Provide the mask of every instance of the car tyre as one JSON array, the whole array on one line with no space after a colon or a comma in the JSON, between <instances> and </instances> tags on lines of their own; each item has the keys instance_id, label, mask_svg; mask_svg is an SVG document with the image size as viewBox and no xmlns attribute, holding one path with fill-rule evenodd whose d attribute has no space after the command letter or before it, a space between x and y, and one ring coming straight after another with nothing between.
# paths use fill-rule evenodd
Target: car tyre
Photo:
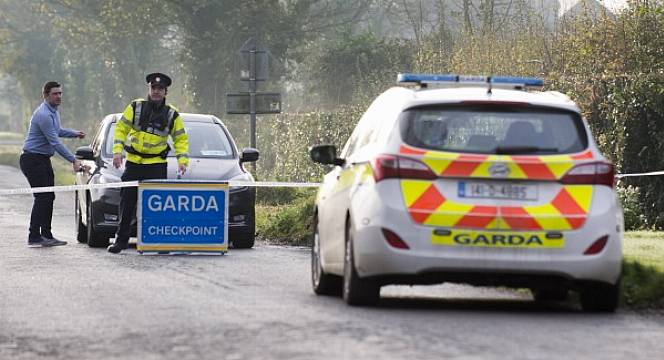
<instances>
[{"instance_id":1,"label":"car tyre","mask_svg":"<svg viewBox=\"0 0 664 360\"><path fill-rule=\"evenodd\" d=\"M346 227L346 237L344 263L344 271L342 292L344 301L348 304L354 306L373 306L378 302L380 295L380 287L376 282L369 280L360 278L356 269L354 257L354 246L352 226L349 221Z\"/></svg>"},{"instance_id":2,"label":"car tyre","mask_svg":"<svg viewBox=\"0 0 664 360\"><path fill-rule=\"evenodd\" d=\"M568 293L569 293L568 289L562 288L558 288L554 289L531 289L532 294L535 301L540 302L545 302L549 301L558 302L565 301L568 297Z\"/></svg>"},{"instance_id":3,"label":"car tyre","mask_svg":"<svg viewBox=\"0 0 664 360\"><path fill-rule=\"evenodd\" d=\"M252 248L255 244L255 205L250 208L252 209L248 215L248 217L250 220L248 228L246 232L234 237L231 241L232 247L236 249L248 249Z\"/></svg>"},{"instance_id":4,"label":"car tyre","mask_svg":"<svg viewBox=\"0 0 664 360\"><path fill-rule=\"evenodd\" d=\"M88 243L87 233L87 229L82 220L82 213L80 207L79 191L75 191L75 203L74 201L75 208L75 218L76 238L79 243Z\"/></svg>"},{"instance_id":5,"label":"car tyre","mask_svg":"<svg viewBox=\"0 0 664 360\"><path fill-rule=\"evenodd\" d=\"M583 310L589 312L615 312L619 304L620 285L618 281L615 285L603 283L593 283L584 285L580 292L580 301Z\"/></svg>"},{"instance_id":6,"label":"car tyre","mask_svg":"<svg viewBox=\"0 0 664 360\"><path fill-rule=\"evenodd\" d=\"M320 250L320 241L317 217L314 217L314 229L311 259L311 277L313 290L315 294L320 295L339 296L342 292L342 279L338 276L325 273L324 269L322 268Z\"/></svg>"},{"instance_id":7,"label":"car tyre","mask_svg":"<svg viewBox=\"0 0 664 360\"><path fill-rule=\"evenodd\" d=\"M87 242L90 247L97 248L107 247L110 243L108 235L95 231L94 226L93 208L89 199L87 202L87 232Z\"/></svg>"},{"instance_id":8,"label":"car tyre","mask_svg":"<svg viewBox=\"0 0 664 360\"><path fill-rule=\"evenodd\" d=\"M232 240L232 244L233 248L238 249L248 249L253 247L255 243L255 236L253 233L249 233L241 236L242 237L238 236L236 238Z\"/></svg>"}]
</instances>

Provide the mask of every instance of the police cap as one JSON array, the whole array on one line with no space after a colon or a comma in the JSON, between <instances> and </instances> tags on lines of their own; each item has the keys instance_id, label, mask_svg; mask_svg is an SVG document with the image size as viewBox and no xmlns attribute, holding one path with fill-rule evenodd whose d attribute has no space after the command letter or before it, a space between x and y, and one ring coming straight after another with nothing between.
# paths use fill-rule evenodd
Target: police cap
<instances>
[{"instance_id":1,"label":"police cap","mask_svg":"<svg viewBox=\"0 0 664 360\"><path fill-rule=\"evenodd\" d=\"M151 73L146 76L146 82L151 85L158 85L163 87L166 88L170 86L172 82L170 77L162 73Z\"/></svg>"}]
</instances>

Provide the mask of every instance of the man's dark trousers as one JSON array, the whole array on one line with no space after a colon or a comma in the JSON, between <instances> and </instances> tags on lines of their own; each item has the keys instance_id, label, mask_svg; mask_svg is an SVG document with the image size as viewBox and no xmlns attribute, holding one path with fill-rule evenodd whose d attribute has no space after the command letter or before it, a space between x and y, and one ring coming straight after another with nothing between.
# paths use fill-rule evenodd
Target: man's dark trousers
<instances>
[{"instance_id":1,"label":"man's dark trousers","mask_svg":"<svg viewBox=\"0 0 664 360\"><path fill-rule=\"evenodd\" d=\"M115 244L126 249L131 233L131 221L136 217L136 212L138 189L135 187L125 187L121 189L121 198L119 208L119 217L120 221L115 242ZM167 179L167 163L149 164L137 164L132 162L126 161L125 166L125 170L121 178L123 182L130 181L136 181L152 179Z\"/></svg>"},{"instance_id":2,"label":"man's dark trousers","mask_svg":"<svg viewBox=\"0 0 664 360\"><path fill-rule=\"evenodd\" d=\"M54 192L48 192L44 193L33 193L34 201L31 214L29 232L30 239L42 237L53 238L51 231L53 204L55 197ZM31 187L41 187L54 186L54 174L50 159L50 156L33 153L24 152L20 157L20 166L21 170L26 177Z\"/></svg>"}]
</instances>

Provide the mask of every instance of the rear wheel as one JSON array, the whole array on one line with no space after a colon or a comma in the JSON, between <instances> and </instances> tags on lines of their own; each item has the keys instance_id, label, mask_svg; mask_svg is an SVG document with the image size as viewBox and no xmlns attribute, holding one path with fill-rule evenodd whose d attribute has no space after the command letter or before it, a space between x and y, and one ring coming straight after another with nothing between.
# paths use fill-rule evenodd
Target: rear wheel
<instances>
[{"instance_id":1,"label":"rear wheel","mask_svg":"<svg viewBox=\"0 0 664 360\"><path fill-rule=\"evenodd\" d=\"M376 282L369 280L360 278L356 270L355 262L353 234L352 227L349 221L346 227L346 238L344 262L343 291L342 290L343 298L347 304L357 306L370 306L374 305L378 302L380 295L380 287Z\"/></svg>"},{"instance_id":2,"label":"rear wheel","mask_svg":"<svg viewBox=\"0 0 664 360\"><path fill-rule=\"evenodd\" d=\"M75 203L74 201L75 208L75 218L76 238L79 243L88 243L87 233L87 229L82 220L82 215L83 217L80 207L79 191L75 191Z\"/></svg>"},{"instance_id":3,"label":"rear wheel","mask_svg":"<svg viewBox=\"0 0 664 360\"><path fill-rule=\"evenodd\" d=\"M317 217L314 217L314 234L311 257L311 264L312 278L311 276L313 291L318 295L328 295L337 296L341 294L342 290L342 279L338 276L326 274L322 267L320 251L320 242Z\"/></svg>"},{"instance_id":4,"label":"rear wheel","mask_svg":"<svg viewBox=\"0 0 664 360\"><path fill-rule=\"evenodd\" d=\"M89 199L87 202L87 227L86 225L87 233L88 245L95 248L106 247L109 245L109 235L95 231L94 226L93 208Z\"/></svg>"},{"instance_id":5,"label":"rear wheel","mask_svg":"<svg viewBox=\"0 0 664 360\"><path fill-rule=\"evenodd\" d=\"M619 303L620 286L618 281L615 285L603 283L598 283L588 284L583 287L580 292L580 297L581 305L584 311L593 312L615 312Z\"/></svg>"}]
</instances>

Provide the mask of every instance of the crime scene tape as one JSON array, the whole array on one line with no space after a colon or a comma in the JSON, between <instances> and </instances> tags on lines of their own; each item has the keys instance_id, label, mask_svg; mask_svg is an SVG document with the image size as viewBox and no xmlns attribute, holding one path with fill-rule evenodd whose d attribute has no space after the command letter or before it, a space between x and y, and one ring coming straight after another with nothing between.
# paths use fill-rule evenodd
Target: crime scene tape
<instances>
[{"instance_id":1,"label":"crime scene tape","mask_svg":"<svg viewBox=\"0 0 664 360\"><path fill-rule=\"evenodd\" d=\"M621 179L619 178L630 177L647 176L664 175L664 171L656 171L654 172L641 173L623 174L618 174L614 177Z\"/></svg>"},{"instance_id":2,"label":"crime scene tape","mask_svg":"<svg viewBox=\"0 0 664 360\"><path fill-rule=\"evenodd\" d=\"M76 185L71 185L44 187L8 189L0 189L0 196L5 195L12 195L29 194L49 192L66 192L83 190L98 189L113 188L134 187L138 186L138 181L131 181L127 182L121 182L98 184ZM319 187L322 183L302 182L264 182L228 181L229 186L234 187ZM624 174L616 174L615 177L619 179L627 177L649 176L664 175L664 171L655 171L655 172Z\"/></svg>"},{"instance_id":3,"label":"crime scene tape","mask_svg":"<svg viewBox=\"0 0 664 360\"><path fill-rule=\"evenodd\" d=\"M27 188L5 189L0 190L0 196L5 195L12 195L29 194L49 192L66 192L83 190L113 188L134 187L138 186L138 181L131 181L127 182L121 182L97 184L56 186ZM228 181L229 186L234 187L316 187L320 186L320 183L297 182L258 182L236 181Z\"/></svg>"}]
</instances>

